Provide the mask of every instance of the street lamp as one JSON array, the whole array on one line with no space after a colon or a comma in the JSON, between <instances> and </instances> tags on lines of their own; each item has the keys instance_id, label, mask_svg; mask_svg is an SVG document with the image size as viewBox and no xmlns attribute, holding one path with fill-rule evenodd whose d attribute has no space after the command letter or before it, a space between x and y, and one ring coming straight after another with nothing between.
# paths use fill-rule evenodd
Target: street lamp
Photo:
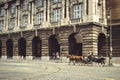
<instances>
[{"instance_id":1,"label":"street lamp","mask_svg":"<svg viewBox=\"0 0 120 80\"><path fill-rule=\"evenodd\" d=\"M112 50L113 52L112 43L112 29L111 18L112 20L111 15L111 6L109 9L109 16L108 17L109 21L110 33L110 45L109 50L110 48L109 59L109 66L113 65L112 64L111 60L112 58Z\"/></svg>"}]
</instances>

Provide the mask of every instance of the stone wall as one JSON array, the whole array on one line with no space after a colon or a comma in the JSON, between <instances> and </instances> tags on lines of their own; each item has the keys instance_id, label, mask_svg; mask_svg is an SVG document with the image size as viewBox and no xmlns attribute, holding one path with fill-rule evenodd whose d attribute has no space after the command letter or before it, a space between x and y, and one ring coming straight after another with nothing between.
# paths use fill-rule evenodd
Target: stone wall
<instances>
[{"instance_id":1,"label":"stone wall","mask_svg":"<svg viewBox=\"0 0 120 80\"><path fill-rule=\"evenodd\" d=\"M69 44L68 39L71 34L75 33L81 35L81 37L78 36L76 39L76 41L82 40L82 53L83 55L89 53L89 52L93 52L96 56L98 52L98 36L103 30L105 35L106 33L106 29L102 30L102 27L92 24L89 24L85 25L76 25L74 29L74 26L65 26L50 28L34 30L19 32L15 33L7 34L0 35L1 36L2 46L3 44L2 49L2 55L6 55L7 54L6 51L6 42L8 39L12 39L13 41L13 56L17 56L18 54L18 40L23 37L26 41L26 56L32 56L32 39L35 37L39 37L41 40L41 55L44 56L49 56L49 45L48 41L50 36L55 35L53 34L57 35L57 39L59 44L60 44L60 48L63 48L62 55L63 56L68 55L69 53Z\"/></svg>"}]
</instances>

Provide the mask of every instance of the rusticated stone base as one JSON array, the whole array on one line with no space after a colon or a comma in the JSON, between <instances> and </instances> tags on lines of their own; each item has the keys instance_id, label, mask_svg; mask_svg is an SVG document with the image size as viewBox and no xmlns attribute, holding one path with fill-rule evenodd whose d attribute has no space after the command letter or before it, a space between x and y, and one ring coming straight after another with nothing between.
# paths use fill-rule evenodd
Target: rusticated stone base
<instances>
[{"instance_id":1,"label":"rusticated stone base","mask_svg":"<svg viewBox=\"0 0 120 80\"><path fill-rule=\"evenodd\" d=\"M89 52L93 52L96 56L98 53L98 35L102 33L105 37L106 33L106 28L102 28L101 26L96 23L85 23L85 24L73 26L65 26L50 28L39 29L26 31L17 32L5 34L0 34L0 39L2 43L2 49L1 56L5 56L4 55L8 56L8 58L14 56L24 56L22 57L31 56L39 57L44 56L50 56L51 58L55 57L57 57L53 55L55 51L56 53L59 52L59 56L65 56L69 54L81 55L85 55L89 53ZM11 45L12 48L9 47L9 45ZM12 51L10 50L9 49L13 49ZM19 51L22 50L24 51ZM7 50L8 47L8 51ZM10 51L10 53L8 52ZM105 48L105 45L104 46Z\"/></svg>"}]
</instances>

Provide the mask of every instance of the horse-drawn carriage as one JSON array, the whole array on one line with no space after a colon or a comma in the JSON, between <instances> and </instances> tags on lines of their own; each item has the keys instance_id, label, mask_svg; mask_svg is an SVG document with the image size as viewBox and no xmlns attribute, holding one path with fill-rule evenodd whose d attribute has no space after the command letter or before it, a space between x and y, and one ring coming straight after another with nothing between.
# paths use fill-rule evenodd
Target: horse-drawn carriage
<instances>
[{"instance_id":1,"label":"horse-drawn carriage","mask_svg":"<svg viewBox=\"0 0 120 80\"><path fill-rule=\"evenodd\" d=\"M101 57L96 57L91 54L92 55L86 56L80 56L72 55L68 55L67 58L69 58L69 66L71 62L75 65L77 63L80 65L87 65L91 64L92 66L93 62L100 64L98 65L100 65L104 66L105 64L105 58Z\"/></svg>"}]
</instances>

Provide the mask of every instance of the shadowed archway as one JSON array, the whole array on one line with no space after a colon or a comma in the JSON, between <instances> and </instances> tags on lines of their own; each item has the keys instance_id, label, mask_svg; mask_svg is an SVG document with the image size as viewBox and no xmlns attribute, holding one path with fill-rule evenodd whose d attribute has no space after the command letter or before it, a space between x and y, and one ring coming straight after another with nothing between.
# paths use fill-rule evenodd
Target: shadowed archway
<instances>
[{"instance_id":1,"label":"shadowed archway","mask_svg":"<svg viewBox=\"0 0 120 80\"><path fill-rule=\"evenodd\" d=\"M32 53L33 59L37 58L41 58L41 39L38 37L34 37L32 40Z\"/></svg>"},{"instance_id":2,"label":"shadowed archway","mask_svg":"<svg viewBox=\"0 0 120 80\"><path fill-rule=\"evenodd\" d=\"M60 57L60 45L58 41L58 36L56 35L51 35L48 40L49 46L49 55L50 59L56 59L57 55L59 55ZM57 53L58 53L59 54L57 54Z\"/></svg>"},{"instance_id":3,"label":"shadowed archway","mask_svg":"<svg viewBox=\"0 0 120 80\"><path fill-rule=\"evenodd\" d=\"M19 56L23 56L24 60L26 57L26 42L25 38L20 38L18 41L18 54Z\"/></svg>"},{"instance_id":4,"label":"shadowed archway","mask_svg":"<svg viewBox=\"0 0 120 80\"><path fill-rule=\"evenodd\" d=\"M106 44L107 46L106 41L106 36L102 33L101 32L98 36L98 55L106 56L106 49L107 51Z\"/></svg>"},{"instance_id":5,"label":"shadowed archway","mask_svg":"<svg viewBox=\"0 0 120 80\"><path fill-rule=\"evenodd\" d=\"M8 60L9 59L13 57L13 43L12 39L8 39L6 43L7 56Z\"/></svg>"},{"instance_id":6,"label":"shadowed archway","mask_svg":"<svg viewBox=\"0 0 120 80\"><path fill-rule=\"evenodd\" d=\"M82 38L80 34L76 33L72 33L69 37L68 39L69 49L69 54L72 55L78 55L78 56L82 55L82 44L83 46L82 42Z\"/></svg>"}]
</instances>

